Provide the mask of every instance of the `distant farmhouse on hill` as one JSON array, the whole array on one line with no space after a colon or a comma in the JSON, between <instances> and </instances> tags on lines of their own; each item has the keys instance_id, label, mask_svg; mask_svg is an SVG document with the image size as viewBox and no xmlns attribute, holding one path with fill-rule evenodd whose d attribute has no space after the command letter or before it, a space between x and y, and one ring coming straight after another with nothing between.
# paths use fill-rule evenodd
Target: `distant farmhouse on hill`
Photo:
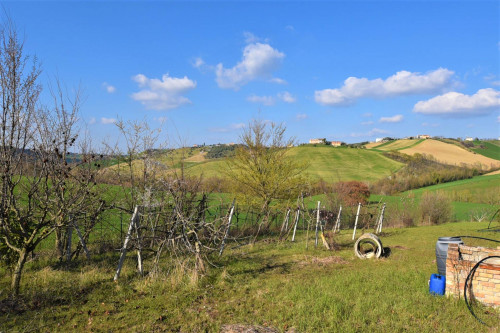
<instances>
[{"instance_id":1,"label":"distant farmhouse on hill","mask_svg":"<svg viewBox=\"0 0 500 333\"><path fill-rule=\"evenodd\" d=\"M417 138L420 139L429 139L432 137L429 135L425 134L423 135L418 135Z\"/></svg>"},{"instance_id":2,"label":"distant farmhouse on hill","mask_svg":"<svg viewBox=\"0 0 500 333\"><path fill-rule=\"evenodd\" d=\"M309 140L309 144L326 144L326 138L320 138L316 139L311 139Z\"/></svg>"},{"instance_id":3,"label":"distant farmhouse on hill","mask_svg":"<svg viewBox=\"0 0 500 333\"><path fill-rule=\"evenodd\" d=\"M339 141L331 141L330 145L334 147L337 147L342 146L343 142Z\"/></svg>"}]
</instances>

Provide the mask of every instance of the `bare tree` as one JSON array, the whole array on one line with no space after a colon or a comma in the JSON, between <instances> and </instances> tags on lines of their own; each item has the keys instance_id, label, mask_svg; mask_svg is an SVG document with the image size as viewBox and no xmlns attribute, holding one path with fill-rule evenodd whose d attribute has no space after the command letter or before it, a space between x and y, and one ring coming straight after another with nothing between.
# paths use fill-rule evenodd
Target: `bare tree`
<instances>
[{"instance_id":1,"label":"bare tree","mask_svg":"<svg viewBox=\"0 0 500 333\"><path fill-rule=\"evenodd\" d=\"M11 288L14 295L18 294L23 269L28 255L45 239L56 230L61 230L68 224L70 216L75 216L87 209L102 209L102 205L96 205L95 195L92 190L95 169L90 167L97 157L86 150L82 155L83 159L72 161L67 157L77 140L77 114L80 107L79 94L70 102L59 84L53 93L54 99L54 107L50 108L40 106L38 101L41 89L38 79L41 71L36 59L32 60L23 54L23 45L12 23L8 22L0 33L0 83L2 108L0 117L0 170L1 174L0 235L4 250L13 268Z\"/></svg>"}]
</instances>

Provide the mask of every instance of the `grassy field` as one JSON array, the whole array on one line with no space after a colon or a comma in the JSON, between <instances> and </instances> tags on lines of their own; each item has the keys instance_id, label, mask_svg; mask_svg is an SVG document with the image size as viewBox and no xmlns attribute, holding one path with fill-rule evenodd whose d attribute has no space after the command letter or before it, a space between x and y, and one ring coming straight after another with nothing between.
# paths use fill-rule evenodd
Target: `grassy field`
<instances>
[{"instance_id":1,"label":"grassy field","mask_svg":"<svg viewBox=\"0 0 500 333\"><path fill-rule=\"evenodd\" d=\"M363 261L355 257L352 250L351 231L345 230L336 239L340 250L328 251L321 247L315 248L312 239L307 243L302 233L296 243L259 242L252 246L229 246L223 257L213 262L220 267L211 267L205 276L196 276L173 270L155 279L136 277L133 254L128 257L119 284L111 281L118 258L116 254L96 257L89 263L79 263L64 269L46 257L29 263L22 286L23 295L21 305L8 308L5 300L0 302L0 331L11 332L38 331L42 332L139 331L218 332L223 324L263 325L283 332L294 328L296 332L422 332L488 332L487 328L479 324L468 311L463 300L429 295L427 283L431 273L437 272L434 251L437 237L465 234L498 239L497 233L476 231L485 228L486 223L452 223L438 226L385 230L381 238L384 246L391 249L390 255L385 259ZM7 272L2 269L0 276L0 295L5 295L9 281ZM491 324L498 324L498 317L480 312L481 318ZM492 246L487 241L465 241L472 245Z\"/></svg>"},{"instance_id":2,"label":"grassy field","mask_svg":"<svg viewBox=\"0 0 500 333\"><path fill-rule=\"evenodd\" d=\"M310 165L306 171L308 178L314 181L322 179L328 182L336 182L340 180L361 180L369 182L374 181L389 175L401 168L403 164L384 157L379 153L362 149L338 148L326 146L300 146L290 149L290 156L297 159L300 162L305 162ZM202 173L206 177L224 176L221 172L225 166L225 160L221 159L207 160L201 162L188 164L187 172L192 175L198 175Z\"/></svg>"},{"instance_id":3,"label":"grassy field","mask_svg":"<svg viewBox=\"0 0 500 333\"><path fill-rule=\"evenodd\" d=\"M493 214L496 209L500 208L500 174L497 175L479 176L468 179L430 186L405 192L395 196L372 195L369 201L376 202L381 201L388 203L388 209L397 205L400 201L402 197L411 196L415 202L415 206L419 206L420 198L424 192L434 192L439 191L446 194L452 199L452 203L454 214L454 219L460 221L470 220L471 214L476 211L485 210ZM489 203L484 202L489 201Z\"/></svg>"},{"instance_id":4,"label":"grassy field","mask_svg":"<svg viewBox=\"0 0 500 333\"><path fill-rule=\"evenodd\" d=\"M391 151L396 150L396 151L405 149L413 147L419 144L425 140L423 139L402 139L400 140L396 140L387 142L380 145L371 146L370 149L377 151Z\"/></svg>"},{"instance_id":5,"label":"grassy field","mask_svg":"<svg viewBox=\"0 0 500 333\"><path fill-rule=\"evenodd\" d=\"M471 148L473 151L484 156L497 160L500 160L500 141L498 140L493 140L489 141L474 141L475 148ZM481 145L485 147L481 149Z\"/></svg>"}]
</instances>

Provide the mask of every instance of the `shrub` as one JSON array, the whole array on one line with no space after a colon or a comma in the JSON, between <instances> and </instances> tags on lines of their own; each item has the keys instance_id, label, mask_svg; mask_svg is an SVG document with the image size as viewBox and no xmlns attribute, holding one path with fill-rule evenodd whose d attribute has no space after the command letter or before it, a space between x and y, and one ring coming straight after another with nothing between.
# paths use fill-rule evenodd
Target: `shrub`
<instances>
[{"instance_id":1,"label":"shrub","mask_svg":"<svg viewBox=\"0 0 500 333\"><path fill-rule=\"evenodd\" d=\"M443 193L439 192L424 192L421 198L420 205L421 216L423 223L436 224L440 224L451 220L452 212L452 208L450 199Z\"/></svg>"},{"instance_id":2,"label":"shrub","mask_svg":"<svg viewBox=\"0 0 500 333\"><path fill-rule=\"evenodd\" d=\"M347 206L353 206L359 203L366 204L370 193L368 186L364 183L357 181L350 181L348 182L339 182L335 184L334 189L342 203Z\"/></svg>"}]
</instances>

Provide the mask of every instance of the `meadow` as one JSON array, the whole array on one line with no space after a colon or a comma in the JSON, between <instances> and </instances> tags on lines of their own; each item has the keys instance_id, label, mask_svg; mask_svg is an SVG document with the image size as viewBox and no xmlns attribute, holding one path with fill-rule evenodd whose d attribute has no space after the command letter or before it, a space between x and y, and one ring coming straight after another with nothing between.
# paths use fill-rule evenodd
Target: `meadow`
<instances>
[{"instance_id":1,"label":"meadow","mask_svg":"<svg viewBox=\"0 0 500 333\"><path fill-rule=\"evenodd\" d=\"M79 261L63 267L49 257L28 263L23 284L22 302L11 308L6 301L0 302L0 331L13 332L38 331L42 332L91 331L141 331L218 332L223 325L240 324L270 327L279 332L350 332L369 331L382 332L419 331L460 332L490 332L471 316L462 300L452 298L431 296L428 291L429 275L436 272L434 245L439 236L472 235L498 239L496 232L482 232L488 223L468 223L464 222L404 229L385 229L380 237L384 246L391 250L388 256L378 260L361 260L354 256L351 239L352 231L344 230L334 238L338 250L329 251L320 246L315 248L313 239L306 242L305 233L301 233L296 242L259 241L254 246L231 243L222 258L213 258L213 267L204 275L187 275L175 270L153 278L137 277L134 254L128 255L122 275L118 283L111 281L118 258L116 252L96 256L89 262ZM491 325L498 325L498 316L491 312L478 312ZM10 282L3 267L0 282L1 290L5 290ZM490 242L478 240L465 240L470 245L492 246Z\"/></svg>"}]
</instances>

